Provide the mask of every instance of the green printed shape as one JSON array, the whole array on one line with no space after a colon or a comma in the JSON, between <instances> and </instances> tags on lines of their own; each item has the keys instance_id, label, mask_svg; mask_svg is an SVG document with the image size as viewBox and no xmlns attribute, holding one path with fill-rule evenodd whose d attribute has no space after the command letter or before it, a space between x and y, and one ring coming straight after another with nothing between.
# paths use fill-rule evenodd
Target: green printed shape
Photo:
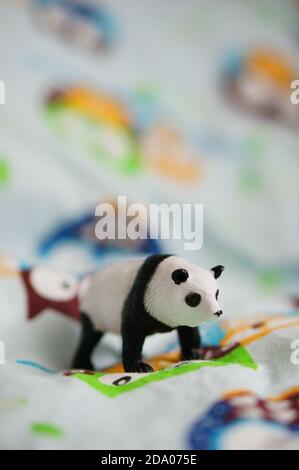
<instances>
[{"instance_id":1,"label":"green printed shape","mask_svg":"<svg viewBox=\"0 0 299 470\"><path fill-rule=\"evenodd\" d=\"M98 162L105 164L116 171L120 171L126 174L134 173L141 169L141 155L138 142L134 132L130 131L124 131L125 148L122 155L115 158L101 143L100 135L102 127L100 122L95 122L92 118L84 117L74 111L70 110L62 104L56 103L47 106L45 110L45 116L48 123L54 133L61 139L65 139L69 138L73 141L73 145L79 145L88 156ZM69 127L69 122L76 120L77 124L76 136L73 129Z\"/></svg>"},{"instance_id":2,"label":"green printed shape","mask_svg":"<svg viewBox=\"0 0 299 470\"><path fill-rule=\"evenodd\" d=\"M235 364L254 369L257 369L257 365L254 361L246 348L241 345L234 349L226 355L216 360L221 362L221 365L230 365Z\"/></svg>"},{"instance_id":3,"label":"green printed shape","mask_svg":"<svg viewBox=\"0 0 299 470\"><path fill-rule=\"evenodd\" d=\"M110 385L102 383L99 379L102 377L111 375L113 374L101 373L96 373L92 375L81 373L74 374L73 377L77 378L93 388L111 398L123 393L134 390L147 384L180 375L198 370L204 367L218 367L236 364L245 367L253 369L257 369L257 365L248 352L243 346L239 346L221 358L210 360L204 360L199 362L183 363L175 367L170 368L147 374L140 377L140 379L121 385ZM131 374L124 373L118 375L128 376Z\"/></svg>"},{"instance_id":4,"label":"green printed shape","mask_svg":"<svg viewBox=\"0 0 299 470\"><path fill-rule=\"evenodd\" d=\"M264 137L259 134L258 134L253 133L246 136L245 137L243 141L242 146L244 150L247 155L252 157L254 156L261 157L265 154L267 147Z\"/></svg>"},{"instance_id":5,"label":"green printed shape","mask_svg":"<svg viewBox=\"0 0 299 470\"><path fill-rule=\"evenodd\" d=\"M43 114L48 124L51 128L52 131L57 134L60 138L62 137L66 137L67 133L64 128L64 120L63 122L64 114L64 109L62 105L58 104L51 104L46 107Z\"/></svg>"},{"instance_id":6,"label":"green printed shape","mask_svg":"<svg viewBox=\"0 0 299 470\"><path fill-rule=\"evenodd\" d=\"M278 288L281 284L282 281L281 276L279 272L275 270L271 270L269 271L265 271L261 273L258 277L258 281L261 287L267 292L271 292Z\"/></svg>"},{"instance_id":7,"label":"green printed shape","mask_svg":"<svg viewBox=\"0 0 299 470\"><path fill-rule=\"evenodd\" d=\"M0 159L0 184L6 183L10 180L11 172L10 174L10 169L7 163L4 159Z\"/></svg>"},{"instance_id":8,"label":"green printed shape","mask_svg":"<svg viewBox=\"0 0 299 470\"><path fill-rule=\"evenodd\" d=\"M127 148L119 161L115 161L112 155L110 155L98 142L90 141L86 148L88 148L90 155L95 159L118 171L120 170L125 173L133 173L139 169L140 167L141 158L138 147L133 138L128 137L128 144Z\"/></svg>"},{"instance_id":9,"label":"green printed shape","mask_svg":"<svg viewBox=\"0 0 299 470\"><path fill-rule=\"evenodd\" d=\"M250 169L248 169L243 171L240 175L239 183L240 187L241 190L245 192L253 192L257 191L261 189L261 179L257 171Z\"/></svg>"},{"instance_id":10,"label":"green printed shape","mask_svg":"<svg viewBox=\"0 0 299 470\"><path fill-rule=\"evenodd\" d=\"M262 189L263 185L261 161L267 150L266 143L262 136L255 134L251 134L245 137L241 145L244 153L247 158L240 170L239 183L240 190L246 193L250 193L259 191Z\"/></svg>"},{"instance_id":11,"label":"green printed shape","mask_svg":"<svg viewBox=\"0 0 299 470\"><path fill-rule=\"evenodd\" d=\"M156 103L157 99L158 89L149 84L143 84L138 86L135 90L135 94L137 99L144 104L152 105Z\"/></svg>"},{"instance_id":12,"label":"green printed shape","mask_svg":"<svg viewBox=\"0 0 299 470\"><path fill-rule=\"evenodd\" d=\"M49 423L40 422L36 422L31 424L30 428L32 433L35 434L39 435L43 435L55 438L59 438L63 437L64 434L61 429L57 426Z\"/></svg>"}]
</instances>

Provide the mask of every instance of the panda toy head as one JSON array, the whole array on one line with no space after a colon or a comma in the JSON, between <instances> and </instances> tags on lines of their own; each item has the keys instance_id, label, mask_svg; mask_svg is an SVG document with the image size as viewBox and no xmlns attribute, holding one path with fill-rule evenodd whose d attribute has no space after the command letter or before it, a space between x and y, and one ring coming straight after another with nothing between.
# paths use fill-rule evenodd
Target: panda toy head
<instances>
[{"instance_id":1,"label":"panda toy head","mask_svg":"<svg viewBox=\"0 0 299 470\"><path fill-rule=\"evenodd\" d=\"M216 279L220 276L224 268L220 265L208 270L195 266L184 259L176 256L169 256L159 264L145 291L144 302L145 307L149 314L161 322L173 328L180 326L196 327L201 323L215 320L215 317L220 317L222 311L218 303L218 299L219 291Z\"/></svg>"}]
</instances>

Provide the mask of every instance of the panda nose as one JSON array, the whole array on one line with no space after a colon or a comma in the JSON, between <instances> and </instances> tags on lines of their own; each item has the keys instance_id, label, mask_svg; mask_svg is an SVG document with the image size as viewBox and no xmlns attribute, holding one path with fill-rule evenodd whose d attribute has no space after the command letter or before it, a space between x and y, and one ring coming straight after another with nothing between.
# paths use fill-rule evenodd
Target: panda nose
<instances>
[{"instance_id":1,"label":"panda nose","mask_svg":"<svg viewBox=\"0 0 299 470\"><path fill-rule=\"evenodd\" d=\"M223 313L223 311L222 310L219 310L213 314L217 316L220 317Z\"/></svg>"}]
</instances>

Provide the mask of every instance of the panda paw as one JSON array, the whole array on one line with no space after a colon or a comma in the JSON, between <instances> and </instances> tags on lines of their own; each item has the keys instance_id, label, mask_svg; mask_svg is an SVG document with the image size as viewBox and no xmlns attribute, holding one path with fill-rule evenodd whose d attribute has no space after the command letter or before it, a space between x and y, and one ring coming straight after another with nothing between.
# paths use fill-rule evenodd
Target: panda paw
<instances>
[{"instance_id":1,"label":"panda paw","mask_svg":"<svg viewBox=\"0 0 299 470\"><path fill-rule=\"evenodd\" d=\"M138 361L132 366L130 372L140 373L144 373L153 372L154 370L151 366L141 361Z\"/></svg>"}]
</instances>

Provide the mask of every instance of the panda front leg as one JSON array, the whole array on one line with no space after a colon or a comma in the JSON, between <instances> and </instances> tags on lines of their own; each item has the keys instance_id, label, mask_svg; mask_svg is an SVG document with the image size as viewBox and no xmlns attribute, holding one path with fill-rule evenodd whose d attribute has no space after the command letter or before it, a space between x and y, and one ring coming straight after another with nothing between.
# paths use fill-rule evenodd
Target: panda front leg
<instances>
[{"instance_id":1,"label":"panda front leg","mask_svg":"<svg viewBox=\"0 0 299 470\"><path fill-rule=\"evenodd\" d=\"M95 330L93 324L90 319L86 313L82 312L81 315L81 335L80 342L74 357L72 365L72 368L79 369L94 370L91 360L91 355L93 350L102 337L104 333Z\"/></svg>"},{"instance_id":2,"label":"panda front leg","mask_svg":"<svg viewBox=\"0 0 299 470\"><path fill-rule=\"evenodd\" d=\"M149 365L142 361L142 350L145 339L145 335L136 328L125 326L122 331L123 347L123 367L126 372L135 372L140 373L153 372L153 368Z\"/></svg>"},{"instance_id":3,"label":"panda front leg","mask_svg":"<svg viewBox=\"0 0 299 470\"><path fill-rule=\"evenodd\" d=\"M181 356L182 360L193 360L200 359L201 357L199 350L201 343L199 329L196 327L181 326L177 328L179 340L181 348Z\"/></svg>"}]
</instances>

